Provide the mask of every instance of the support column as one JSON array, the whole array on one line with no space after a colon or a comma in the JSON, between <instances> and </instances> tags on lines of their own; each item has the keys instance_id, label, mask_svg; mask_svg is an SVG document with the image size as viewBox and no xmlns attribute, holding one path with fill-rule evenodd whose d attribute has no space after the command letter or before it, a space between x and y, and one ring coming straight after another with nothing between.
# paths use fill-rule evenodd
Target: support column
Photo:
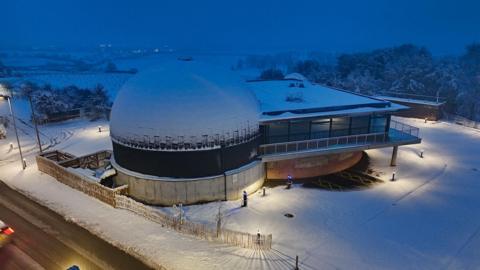
<instances>
[{"instance_id":1,"label":"support column","mask_svg":"<svg viewBox=\"0 0 480 270\"><path fill-rule=\"evenodd\" d=\"M396 166L396 163L398 151L398 146L394 146L393 148L391 160L390 166Z\"/></svg>"}]
</instances>

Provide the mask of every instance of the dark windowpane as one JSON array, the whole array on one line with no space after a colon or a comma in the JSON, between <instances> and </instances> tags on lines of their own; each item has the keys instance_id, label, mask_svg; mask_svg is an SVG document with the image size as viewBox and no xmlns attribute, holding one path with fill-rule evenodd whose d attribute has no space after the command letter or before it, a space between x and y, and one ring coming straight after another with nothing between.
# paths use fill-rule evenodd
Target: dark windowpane
<instances>
[{"instance_id":1,"label":"dark windowpane","mask_svg":"<svg viewBox=\"0 0 480 270\"><path fill-rule=\"evenodd\" d=\"M373 116L371 120L371 124L370 131L372 133L385 132L387 123L387 119L386 116Z\"/></svg>"},{"instance_id":2,"label":"dark windowpane","mask_svg":"<svg viewBox=\"0 0 480 270\"><path fill-rule=\"evenodd\" d=\"M369 121L370 117L368 116L361 116L359 117L352 117L351 130L351 134L364 134L369 132Z\"/></svg>"},{"instance_id":3,"label":"dark windowpane","mask_svg":"<svg viewBox=\"0 0 480 270\"><path fill-rule=\"evenodd\" d=\"M343 117L341 118L332 118L332 137L343 136L345 136L349 134L349 126L350 118L348 117Z\"/></svg>"},{"instance_id":4,"label":"dark windowpane","mask_svg":"<svg viewBox=\"0 0 480 270\"><path fill-rule=\"evenodd\" d=\"M292 121L290 124L290 141L301 140L308 140L310 136L309 131L309 122L307 121Z\"/></svg>"},{"instance_id":5,"label":"dark windowpane","mask_svg":"<svg viewBox=\"0 0 480 270\"><path fill-rule=\"evenodd\" d=\"M319 119L321 120L316 120L312 121L311 128L311 137L312 139L325 138L329 137L330 123L330 119Z\"/></svg>"},{"instance_id":6,"label":"dark windowpane","mask_svg":"<svg viewBox=\"0 0 480 270\"><path fill-rule=\"evenodd\" d=\"M269 143L284 142L288 140L288 123L286 122L281 122L277 123L272 123L268 125L268 136L267 143Z\"/></svg>"}]
</instances>

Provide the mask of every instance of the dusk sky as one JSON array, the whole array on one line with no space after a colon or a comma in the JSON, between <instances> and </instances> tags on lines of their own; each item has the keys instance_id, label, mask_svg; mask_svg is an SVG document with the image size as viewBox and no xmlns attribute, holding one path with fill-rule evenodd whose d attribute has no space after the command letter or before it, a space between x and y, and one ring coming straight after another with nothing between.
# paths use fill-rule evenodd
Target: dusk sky
<instances>
[{"instance_id":1,"label":"dusk sky","mask_svg":"<svg viewBox=\"0 0 480 270\"><path fill-rule=\"evenodd\" d=\"M457 1L433 0L414 1L410 0L382 1L378 0L356 1L260 1L249 0L237 1L183 1L113 0L109 1L89 0L44 0L5 0L2 5L2 25L0 47L37 46L62 46L68 48L94 46L103 43L110 43L115 46L143 46L154 47L168 45L173 48L205 51L266 52L300 50L311 50L327 52L357 51L409 43L426 46L435 54L461 53L465 45L480 40L480 1L461 0Z\"/></svg>"}]
</instances>

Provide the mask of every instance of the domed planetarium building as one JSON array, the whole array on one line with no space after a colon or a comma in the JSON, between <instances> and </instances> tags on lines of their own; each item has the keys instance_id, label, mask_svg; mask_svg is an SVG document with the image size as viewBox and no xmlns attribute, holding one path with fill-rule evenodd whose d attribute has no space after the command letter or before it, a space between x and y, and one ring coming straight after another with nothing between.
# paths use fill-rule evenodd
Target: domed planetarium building
<instances>
[{"instance_id":1,"label":"domed planetarium building","mask_svg":"<svg viewBox=\"0 0 480 270\"><path fill-rule=\"evenodd\" d=\"M289 178L317 179L322 175L335 173L353 167L362 157L362 151L377 148L393 147L391 165L395 165L398 147L402 145L421 143L417 129L390 118L392 114L409 108L386 100L323 86L309 82L301 74L293 74L279 80L253 80L246 82L228 70L200 64L195 61L178 61L144 71L131 78L121 89L111 110L110 131L113 147L111 162L117 173L114 179L116 185L127 184L129 196L149 204L168 205L179 203L190 204L210 201L239 199L243 191L254 192L262 186L265 180L283 180Z\"/></svg>"},{"instance_id":2,"label":"domed planetarium building","mask_svg":"<svg viewBox=\"0 0 480 270\"><path fill-rule=\"evenodd\" d=\"M245 86L245 82L227 71L189 61L180 61L144 71L132 78L122 87L112 107L110 125L113 148L112 164L117 171L116 184L129 184L129 195L138 200L153 204L170 205L176 203L188 204L207 201L238 199L244 190L253 192L263 185L265 172L261 162L257 157L257 150L260 142L259 123L259 105L254 95Z\"/></svg>"}]
</instances>

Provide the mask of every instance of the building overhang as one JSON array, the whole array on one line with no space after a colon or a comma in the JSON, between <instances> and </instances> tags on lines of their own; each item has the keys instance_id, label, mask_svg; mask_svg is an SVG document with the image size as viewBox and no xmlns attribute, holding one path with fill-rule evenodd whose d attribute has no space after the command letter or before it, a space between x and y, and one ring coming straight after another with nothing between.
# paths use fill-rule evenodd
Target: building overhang
<instances>
[{"instance_id":1,"label":"building overhang","mask_svg":"<svg viewBox=\"0 0 480 270\"><path fill-rule=\"evenodd\" d=\"M376 143L370 144L350 146L341 146L332 148L324 149L316 149L295 151L275 154L268 154L260 156L262 162L269 162L283 160L303 158L315 156L319 156L326 155L344 153L362 151L373 149L377 149L382 148L398 146L404 145L417 144L422 143L420 138L413 139L407 140L394 142Z\"/></svg>"},{"instance_id":2,"label":"building overhang","mask_svg":"<svg viewBox=\"0 0 480 270\"><path fill-rule=\"evenodd\" d=\"M259 145L259 151L260 157L263 162L300 158L314 156L361 151L382 148L421 143L421 139L419 136L419 129L415 127L396 121L392 120L388 132L382 132L352 135L295 141L289 141Z\"/></svg>"}]
</instances>

